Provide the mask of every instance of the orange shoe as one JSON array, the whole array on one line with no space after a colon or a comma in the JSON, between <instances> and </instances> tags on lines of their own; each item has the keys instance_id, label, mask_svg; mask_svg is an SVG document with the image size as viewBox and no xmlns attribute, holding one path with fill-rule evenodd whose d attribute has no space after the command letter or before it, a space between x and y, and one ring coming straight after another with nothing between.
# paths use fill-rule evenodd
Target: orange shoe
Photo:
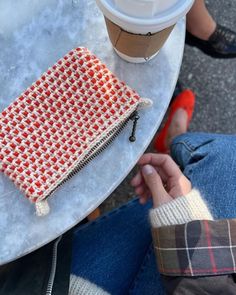
<instances>
[{"instance_id":1,"label":"orange shoe","mask_svg":"<svg viewBox=\"0 0 236 295\"><path fill-rule=\"evenodd\" d=\"M172 121L174 115L178 109L184 109L186 112L188 117L187 126L188 127L190 122L192 118L193 113L195 104L195 94L190 90L187 89L183 91L178 95L177 95L172 104L170 105L169 114L167 121L164 126L158 134L154 141L154 147L158 152L163 153L167 153L168 149L165 144L166 142L169 127Z\"/></svg>"}]
</instances>

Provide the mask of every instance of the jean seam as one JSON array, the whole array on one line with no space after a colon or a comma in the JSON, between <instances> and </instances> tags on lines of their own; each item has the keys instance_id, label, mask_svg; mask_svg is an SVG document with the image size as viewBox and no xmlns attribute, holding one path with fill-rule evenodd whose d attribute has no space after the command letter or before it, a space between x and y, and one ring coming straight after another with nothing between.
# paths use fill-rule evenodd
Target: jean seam
<instances>
[{"instance_id":1,"label":"jean seam","mask_svg":"<svg viewBox=\"0 0 236 295\"><path fill-rule=\"evenodd\" d=\"M185 140L186 141L180 141L176 143L172 143L171 147L173 147L179 144L185 145L184 146L191 154L196 148L192 145L191 144L191 143Z\"/></svg>"},{"instance_id":2,"label":"jean seam","mask_svg":"<svg viewBox=\"0 0 236 295\"><path fill-rule=\"evenodd\" d=\"M138 198L134 198L136 199L133 199L127 203L111 211L106 213L100 217L93 221L91 221L87 223L82 225L76 229L74 230L74 234L75 234L85 229L89 226L91 225L92 226L98 224L111 216L111 215L116 214L121 210L122 210L132 205L134 204L132 203L138 202Z\"/></svg>"},{"instance_id":3,"label":"jean seam","mask_svg":"<svg viewBox=\"0 0 236 295\"><path fill-rule=\"evenodd\" d=\"M140 277L145 270L146 268L146 264L147 266L148 261L150 258L153 248L154 247L152 242L151 242L147 249L146 254L144 257L144 259L141 264L140 268L137 273L133 281L130 285L131 286L128 291L129 292L128 294L134 290L137 284L140 279Z\"/></svg>"}]
</instances>

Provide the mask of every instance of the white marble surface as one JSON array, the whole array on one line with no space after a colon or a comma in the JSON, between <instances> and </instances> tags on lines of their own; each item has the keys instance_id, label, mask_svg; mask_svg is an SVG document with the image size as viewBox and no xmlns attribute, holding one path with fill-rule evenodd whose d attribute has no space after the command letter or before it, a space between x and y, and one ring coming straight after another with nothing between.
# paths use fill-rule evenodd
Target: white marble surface
<instances>
[{"instance_id":1,"label":"white marble surface","mask_svg":"<svg viewBox=\"0 0 236 295\"><path fill-rule=\"evenodd\" d=\"M0 111L4 108L51 65L68 51L76 46L86 46L92 51L120 78L124 80L144 97L152 98L154 104L152 109L141 111L137 131L137 139L136 143L130 143L128 139L132 128L131 123L126 128L107 150L99 156L71 180L58 190L49 201L51 212L48 216L42 218L36 217L34 206L30 204L4 175L0 172L0 265L11 261L36 249L52 240L76 224L108 197L126 176L135 164L150 142L160 124L168 106L178 75L181 64L184 44L185 24L184 20L179 21L166 44L156 58L145 64L130 64L120 59L114 52L108 39L103 18L95 4L95 0L78 0L70 1L62 0L34 1L24 0L18 1L0 0L0 42L1 46L0 55Z\"/></svg>"}]
</instances>

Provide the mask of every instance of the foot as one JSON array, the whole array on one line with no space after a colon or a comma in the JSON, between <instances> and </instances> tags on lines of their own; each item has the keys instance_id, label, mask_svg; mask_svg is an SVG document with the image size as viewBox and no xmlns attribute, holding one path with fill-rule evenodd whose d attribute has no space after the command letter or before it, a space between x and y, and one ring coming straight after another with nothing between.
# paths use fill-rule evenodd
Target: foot
<instances>
[{"instance_id":1,"label":"foot","mask_svg":"<svg viewBox=\"0 0 236 295\"><path fill-rule=\"evenodd\" d=\"M158 152L163 153L168 153L170 148L171 143L176 136L186 132L189 124L191 120L194 109L195 101L195 97L194 93L190 90L186 89L179 94L173 101L170 106L167 120L163 127L158 133L154 141L154 147Z\"/></svg>"},{"instance_id":2,"label":"foot","mask_svg":"<svg viewBox=\"0 0 236 295\"><path fill-rule=\"evenodd\" d=\"M174 138L177 136L187 132L188 122L188 117L187 113L183 108L182 110L181 108L177 110L174 115L171 123L169 127L167 132L167 136L165 141L165 145L168 151L169 151L171 144Z\"/></svg>"},{"instance_id":3,"label":"foot","mask_svg":"<svg viewBox=\"0 0 236 295\"><path fill-rule=\"evenodd\" d=\"M214 32L216 29L217 25L216 23L211 16L205 18L204 22L196 23L195 23L191 20L188 24L188 19L187 22L187 32L198 38L202 40L207 41Z\"/></svg>"},{"instance_id":4,"label":"foot","mask_svg":"<svg viewBox=\"0 0 236 295\"><path fill-rule=\"evenodd\" d=\"M186 44L197 47L204 52L204 53L213 57L220 58L231 58L236 57L236 33L233 31L225 27L218 24L217 23L215 31L214 29L214 31L207 40L204 39L194 35L189 32L186 33Z\"/></svg>"}]
</instances>

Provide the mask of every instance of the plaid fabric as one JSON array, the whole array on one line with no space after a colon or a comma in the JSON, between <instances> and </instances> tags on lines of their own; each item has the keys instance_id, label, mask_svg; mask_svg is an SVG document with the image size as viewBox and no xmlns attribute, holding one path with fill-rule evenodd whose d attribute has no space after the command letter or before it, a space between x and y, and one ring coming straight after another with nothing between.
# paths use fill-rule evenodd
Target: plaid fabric
<instances>
[{"instance_id":1,"label":"plaid fabric","mask_svg":"<svg viewBox=\"0 0 236 295\"><path fill-rule=\"evenodd\" d=\"M158 267L161 274L171 276L204 276L217 275L231 273L236 273L236 268L235 264L236 256L236 219L230 220L217 220L219 221L197 220L184 224L157 228L153 228L152 231Z\"/></svg>"}]
</instances>

